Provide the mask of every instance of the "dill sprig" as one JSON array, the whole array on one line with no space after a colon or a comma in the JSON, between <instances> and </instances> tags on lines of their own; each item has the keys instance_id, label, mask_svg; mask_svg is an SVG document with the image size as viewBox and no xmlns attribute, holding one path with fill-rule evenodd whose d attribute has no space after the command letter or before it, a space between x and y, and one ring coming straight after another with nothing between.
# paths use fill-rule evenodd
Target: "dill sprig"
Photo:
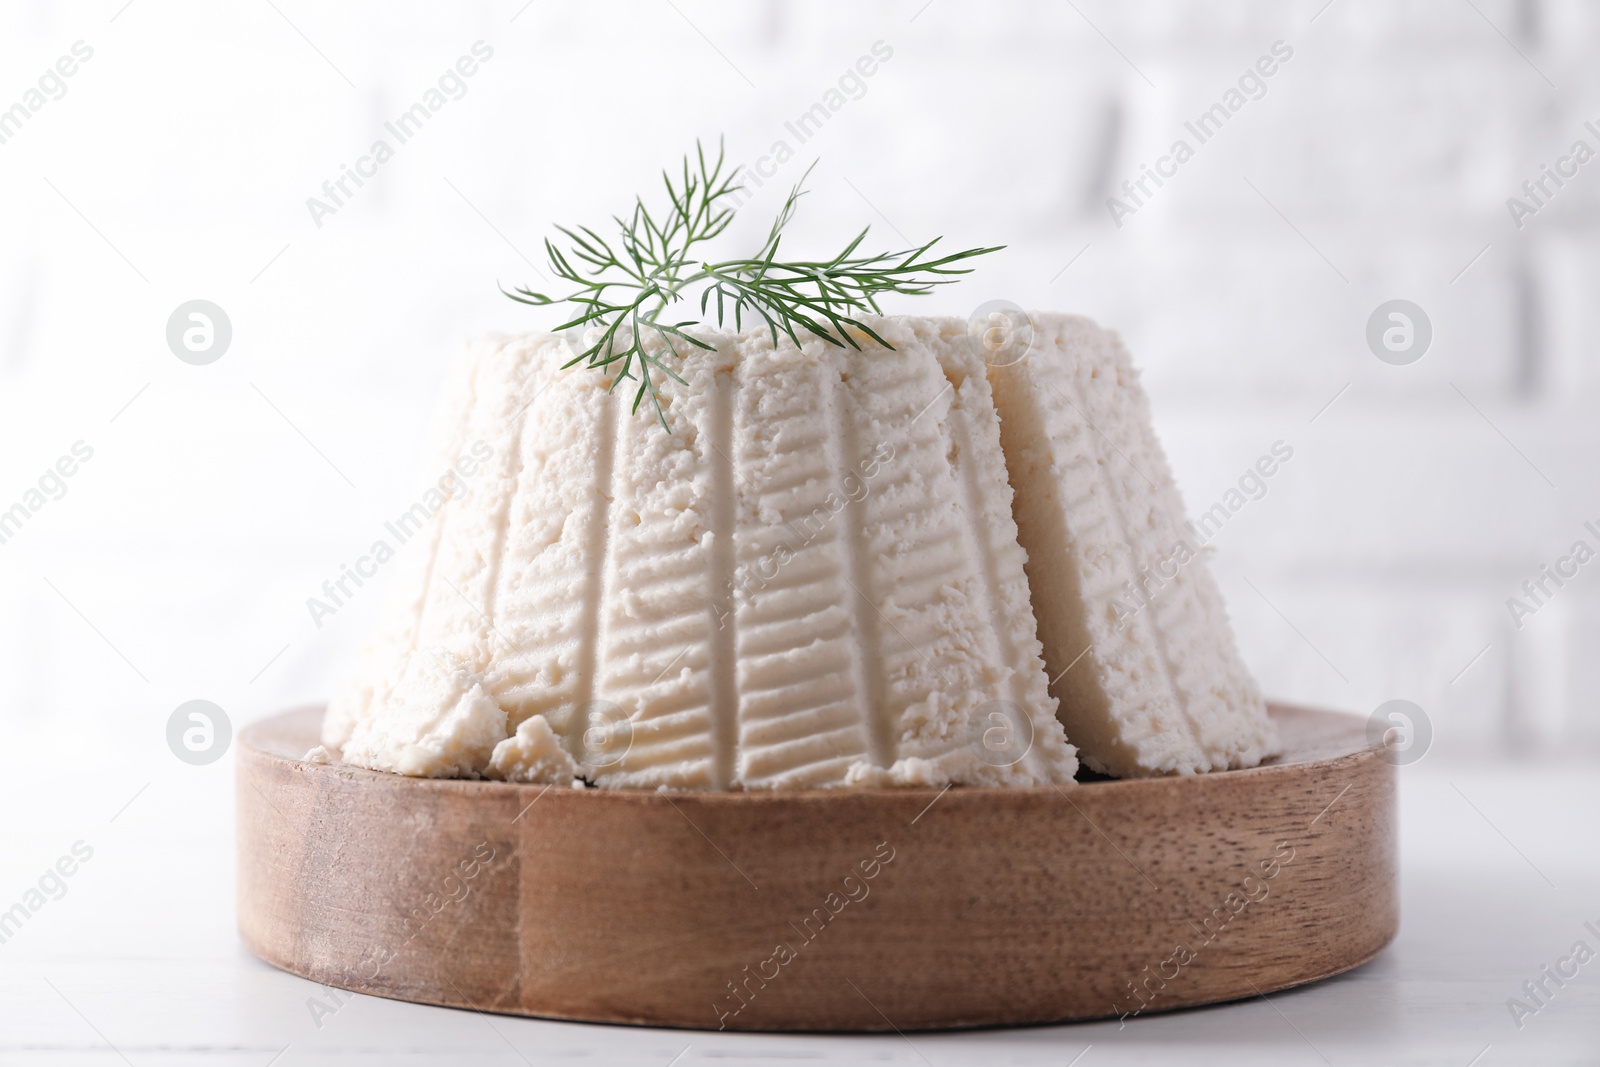
<instances>
[{"instance_id":1,"label":"dill sprig","mask_svg":"<svg viewBox=\"0 0 1600 1067\"><path fill-rule=\"evenodd\" d=\"M713 305L718 326L730 319L741 329L746 316L767 326L776 345L780 332L799 344L802 329L836 346L860 349L854 330L891 349L859 316L882 314L877 298L887 294L926 295L972 270L957 264L1004 246L975 248L936 258L928 258L939 237L909 250L869 254L858 251L870 228L865 228L836 255L826 260L784 260L779 255L784 231L794 216L810 167L791 190L759 251L753 257L712 262L697 254L700 246L723 233L736 212L726 199L742 188L736 168L725 176L722 144L712 164L697 141L695 157L685 156L679 177L662 172L669 206L654 214L639 196L629 217L612 216L619 235L609 242L588 226L555 228L571 242L564 251L548 238L544 243L552 270L575 288L562 298L522 288L504 295L528 305L572 304L576 316L554 329L560 331L593 325L601 328L599 339L566 364L616 370L611 389L624 380L638 380L632 406L635 414L648 396L662 427L670 431L658 390L663 376L684 382L664 357L682 358L676 342L708 350L714 347L683 331L706 320ZM671 320L674 307L699 292L699 317Z\"/></svg>"}]
</instances>

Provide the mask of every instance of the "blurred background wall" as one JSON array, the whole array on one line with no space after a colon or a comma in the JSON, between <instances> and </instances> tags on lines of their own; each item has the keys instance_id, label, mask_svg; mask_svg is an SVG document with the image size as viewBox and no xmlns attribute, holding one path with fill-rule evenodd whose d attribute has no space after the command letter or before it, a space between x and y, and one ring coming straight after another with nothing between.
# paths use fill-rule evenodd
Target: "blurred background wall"
<instances>
[{"instance_id":1,"label":"blurred background wall","mask_svg":"<svg viewBox=\"0 0 1600 1067\"><path fill-rule=\"evenodd\" d=\"M1217 534L1215 562L1246 657L1271 696L1367 713L1393 697L1415 701L1433 722L1436 760L1592 758L1600 741L1600 561L1583 567L1516 624L1506 602L1581 539L1600 550L1596 427L1600 161L1577 162L1575 141L1600 152L1600 8L1574 0L1178 4L905 2L849 4L659 2L324 6L281 0L218 5L114 0L101 4L10 4L0 34L0 108L24 105L0 144L0 510L20 501L80 441L93 452L0 549L0 727L8 751L54 739L59 767L142 763L184 773L164 750L166 717L185 699L213 699L238 722L326 695L369 631L381 593L368 587L319 628L305 605L415 497L421 439L447 359L465 335L553 326L557 314L512 305L496 287L535 283L550 223L604 220L701 138L754 165L781 141L794 151L742 210L728 247L758 239L789 185L818 157L792 246L824 254L867 222L877 243L1006 244L969 281L892 310L964 315L988 299L1085 313L1121 331L1143 369L1167 451L1192 512L1219 502L1277 441L1294 454ZM172 310L197 297L223 307L234 331L228 352L206 367L179 362L165 341ZM1393 298L1422 307L1433 337L1420 361L1390 366L1368 348L1368 317ZM445 82L443 105L403 145L385 131L479 43L474 74ZM329 214L307 208L381 137L395 153ZM1185 126L1222 103L1204 142ZM1132 196L1148 166L1171 175ZM1193 156L1163 164L1181 138Z\"/></svg>"}]
</instances>

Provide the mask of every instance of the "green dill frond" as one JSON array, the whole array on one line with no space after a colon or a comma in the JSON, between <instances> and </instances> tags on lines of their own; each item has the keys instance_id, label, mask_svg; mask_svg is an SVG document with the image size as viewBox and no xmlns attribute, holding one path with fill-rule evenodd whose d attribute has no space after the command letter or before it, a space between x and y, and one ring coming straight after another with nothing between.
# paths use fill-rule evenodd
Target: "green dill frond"
<instances>
[{"instance_id":1,"label":"green dill frond","mask_svg":"<svg viewBox=\"0 0 1600 1067\"><path fill-rule=\"evenodd\" d=\"M869 232L865 228L833 258L820 261L785 260L778 257L785 229L792 220L814 162L791 190L755 257L712 262L696 255L697 247L723 234L736 212L727 199L741 187L736 169L725 174L725 153L720 141L714 162L697 141L694 157L686 156L677 175L662 171L668 206L654 214L639 196L629 216L614 216L616 247L588 227L556 227L569 243L565 251L548 238L544 245L553 273L572 287L565 296L552 296L523 287L502 293L511 299L531 306L570 304L573 316L555 330L600 327L599 338L565 365L582 364L615 374L611 388L632 381L634 413L649 399L659 423L670 432L658 389L663 376L683 381L666 360L682 359L678 344L711 349L684 329L710 320L742 329L746 318L765 326L776 345L780 333L799 344L799 331L809 331L832 345L860 348L852 328L887 348L892 347L861 320L862 315L881 315L878 299L885 294L925 295L973 270L965 262L1004 246L976 248L938 257L930 255L938 237L915 249L867 255L857 252ZM668 322L664 313L698 287L700 317Z\"/></svg>"}]
</instances>

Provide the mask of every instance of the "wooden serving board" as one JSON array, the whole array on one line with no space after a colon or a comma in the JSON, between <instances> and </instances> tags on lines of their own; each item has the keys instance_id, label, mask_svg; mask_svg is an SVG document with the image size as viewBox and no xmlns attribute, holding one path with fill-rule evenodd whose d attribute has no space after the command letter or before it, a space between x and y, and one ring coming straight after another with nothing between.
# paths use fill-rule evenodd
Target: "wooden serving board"
<instances>
[{"instance_id":1,"label":"wooden serving board","mask_svg":"<svg viewBox=\"0 0 1600 1067\"><path fill-rule=\"evenodd\" d=\"M403 1000L564 1019L739 1030L909 1030L1125 1016L1259 995L1342 972L1370 959L1392 939L1398 926L1394 768L1366 743L1359 717L1274 706L1287 754L1259 768L1192 777L1088 782L1069 787L736 794L666 794L408 778L298 759L316 742L320 708L296 710L256 723L241 734L238 757L239 920L243 940L266 962L326 985Z\"/></svg>"}]
</instances>

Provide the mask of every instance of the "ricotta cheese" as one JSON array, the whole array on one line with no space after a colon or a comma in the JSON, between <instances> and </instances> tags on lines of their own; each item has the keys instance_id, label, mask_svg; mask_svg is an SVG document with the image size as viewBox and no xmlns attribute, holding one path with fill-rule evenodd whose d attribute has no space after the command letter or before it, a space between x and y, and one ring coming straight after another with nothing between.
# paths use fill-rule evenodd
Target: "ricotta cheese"
<instances>
[{"instance_id":1,"label":"ricotta cheese","mask_svg":"<svg viewBox=\"0 0 1600 1067\"><path fill-rule=\"evenodd\" d=\"M360 674L335 697L324 724L324 743L350 763L410 775L487 777L566 784L576 775L600 787L745 790L906 785L1071 783L1078 764L1057 717L1031 609L991 387L960 320L887 319L873 325L894 350L863 340L865 351L750 332L698 332L715 350L688 349L662 394L673 433L629 409L632 390L583 367L562 368L572 354L562 339L539 334L470 345L455 371L432 450L440 465L477 439L493 446L489 466L451 496L407 548L409 573Z\"/></svg>"},{"instance_id":2,"label":"ricotta cheese","mask_svg":"<svg viewBox=\"0 0 1600 1067\"><path fill-rule=\"evenodd\" d=\"M893 350L861 337L863 351L749 331L694 330L712 349L688 348L661 392L673 433L630 409L633 385L576 365L566 340L539 334L469 344L451 376L430 447L429 471L445 468L473 441L491 445L487 465L448 496L397 560L398 595L358 672L330 702L321 740L347 763L408 775L677 790L772 790L837 787L1070 784L1079 748L1091 769L1119 775L1184 773L1257 763L1275 744L1262 701L1234 648L1218 592L1196 553L1141 611L1120 611L1117 596L1183 538L1183 509L1150 423L1147 403L1119 340L1081 318L1036 314L1034 350L1017 365L989 368L972 350L963 319L888 318L872 324Z\"/></svg>"},{"instance_id":3,"label":"ricotta cheese","mask_svg":"<svg viewBox=\"0 0 1600 1067\"><path fill-rule=\"evenodd\" d=\"M991 368L1010 476L1017 491L1014 512L1028 564L1032 604L1062 722L1088 768L1120 777L1191 773L1255 765L1276 750L1277 738L1260 693L1238 654L1222 600L1200 546L1185 520L1184 508L1151 422L1148 402L1120 337L1079 316L1034 314L1034 348L1017 364Z\"/></svg>"}]
</instances>

